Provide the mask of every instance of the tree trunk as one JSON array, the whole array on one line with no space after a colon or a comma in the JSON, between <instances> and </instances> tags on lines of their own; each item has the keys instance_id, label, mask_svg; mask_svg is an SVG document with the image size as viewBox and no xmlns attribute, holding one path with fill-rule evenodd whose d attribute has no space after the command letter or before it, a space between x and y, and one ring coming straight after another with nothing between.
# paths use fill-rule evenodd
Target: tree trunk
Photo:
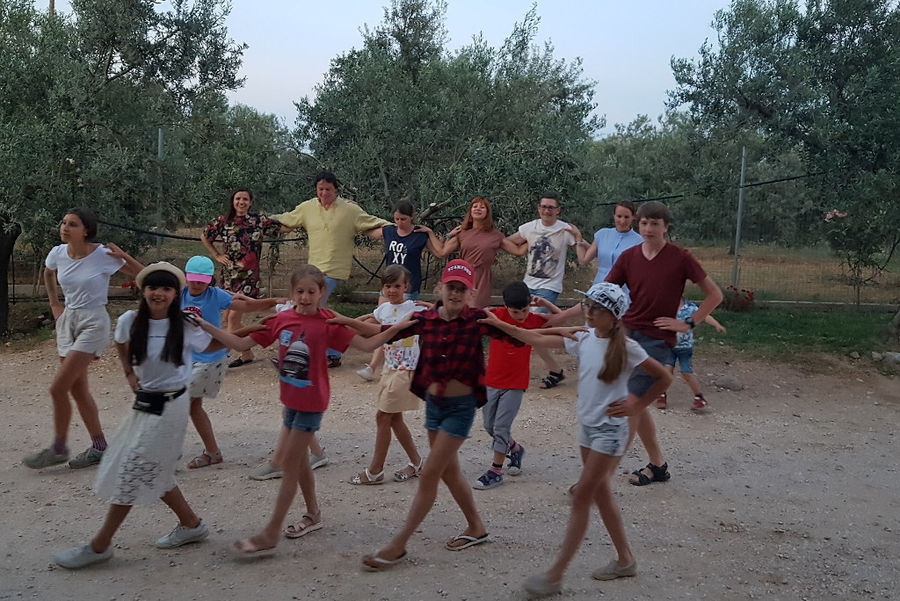
<instances>
[{"instance_id":1,"label":"tree trunk","mask_svg":"<svg viewBox=\"0 0 900 601\"><path fill-rule=\"evenodd\" d=\"M9 285L8 278L10 262L12 258L14 245L16 240L21 233L21 227L17 224L13 224L8 231L1 219L0 221L0 336L8 334L9 328Z\"/></svg>"}]
</instances>

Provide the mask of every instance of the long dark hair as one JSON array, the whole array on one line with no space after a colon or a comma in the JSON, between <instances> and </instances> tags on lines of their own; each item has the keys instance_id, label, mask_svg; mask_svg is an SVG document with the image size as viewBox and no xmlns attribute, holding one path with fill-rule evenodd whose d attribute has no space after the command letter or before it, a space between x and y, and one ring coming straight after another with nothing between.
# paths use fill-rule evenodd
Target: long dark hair
<instances>
[{"instance_id":1,"label":"long dark hair","mask_svg":"<svg viewBox=\"0 0 900 601\"><path fill-rule=\"evenodd\" d=\"M136 318L131 327L128 359L131 365L138 365L144 362L147 356L147 349L150 315L149 307L143 295L143 289L149 286L160 287L170 287L180 292L179 282L173 274L165 271L156 271L147 275L143 282L141 299ZM183 365L184 321L181 309L179 297L177 293L168 310L169 327L160 359L179 366Z\"/></svg>"},{"instance_id":2,"label":"long dark hair","mask_svg":"<svg viewBox=\"0 0 900 601\"><path fill-rule=\"evenodd\" d=\"M88 242L94 242L97 236L98 224L98 219L96 213L91 209L84 207L70 209L65 213L75 215L81 221L85 229L86 238L84 239Z\"/></svg>"},{"instance_id":3,"label":"long dark hair","mask_svg":"<svg viewBox=\"0 0 900 601\"><path fill-rule=\"evenodd\" d=\"M253 195L252 191L246 188L239 188L234 190L226 204L226 214L225 212L226 223L232 223L236 215L236 211L233 202L237 193L242 192L246 192L249 196L251 204L252 206L253 199Z\"/></svg>"}]
</instances>

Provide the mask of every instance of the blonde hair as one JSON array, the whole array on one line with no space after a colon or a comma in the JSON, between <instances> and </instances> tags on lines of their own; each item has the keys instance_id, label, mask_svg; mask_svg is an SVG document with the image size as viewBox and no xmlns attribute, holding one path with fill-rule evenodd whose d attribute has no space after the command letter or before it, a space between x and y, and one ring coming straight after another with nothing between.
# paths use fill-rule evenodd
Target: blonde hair
<instances>
[{"instance_id":1,"label":"blonde hair","mask_svg":"<svg viewBox=\"0 0 900 601\"><path fill-rule=\"evenodd\" d=\"M604 357L604 363L602 368L598 374L598 379L607 384L614 382L621 374L625 366L627 356L626 343L626 338L624 328L620 320L616 319L614 324L608 334L609 342Z\"/></svg>"}]
</instances>

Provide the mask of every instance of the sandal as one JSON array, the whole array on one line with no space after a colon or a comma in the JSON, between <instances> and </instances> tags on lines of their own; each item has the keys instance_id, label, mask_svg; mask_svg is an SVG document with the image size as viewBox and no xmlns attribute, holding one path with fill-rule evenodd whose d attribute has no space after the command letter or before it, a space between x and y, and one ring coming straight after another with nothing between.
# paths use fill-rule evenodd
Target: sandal
<instances>
[{"instance_id":1,"label":"sandal","mask_svg":"<svg viewBox=\"0 0 900 601\"><path fill-rule=\"evenodd\" d=\"M283 531L286 538L293 539L299 538L317 530L321 529L324 525L321 519L321 512L315 515L307 513L303 514L300 524L296 526L292 524L287 526Z\"/></svg>"},{"instance_id":2,"label":"sandal","mask_svg":"<svg viewBox=\"0 0 900 601\"><path fill-rule=\"evenodd\" d=\"M211 454L205 450L186 464L189 469L194 469L222 463L223 459L221 452Z\"/></svg>"},{"instance_id":3,"label":"sandal","mask_svg":"<svg viewBox=\"0 0 900 601\"><path fill-rule=\"evenodd\" d=\"M667 394L668 393L664 392L654 400L655 407L663 410L667 409Z\"/></svg>"},{"instance_id":4,"label":"sandal","mask_svg":"<svg viewBox=\"0 0 900 601\"><path fill-rule=\"evenodd\" d=\"M385 559L376 555L365 555L362 560L362 566L365 571L372 572L377 572L389 569L404 560L407 556L407 552L405 551L394 560Z\"/></svg>"},{"instance_id":5,"label":"sandal","mask_svg":"<svg viewBox=\"0 0 900 601\"><path fill-rule=\"evenodd\" d=\"M658 482L665 482L669 480L671 476L667 469L667 462L659 466L648 463L646 467L633 471L632 474L637 476L637 480L629 480L630 484L637 486L643 486ZM644 470L650 470L652 477L648 477Z\"/></svg>"},{"instance_id":6,"label":"sandal","mask_svg":"<svg viewBox=\"0 0 900 601\"><path fill-rule=\"evenodd\" d=\"M384 470L383 470L377 474L373 474L365 467L364 472L360 472L351 479L349 483L356 485L379 485L384 483Z\"/></svg>"},{"instance_id":7,"label":"sandal","mask_svg":"<svg viewBox=\"0 0 900 601\"><path fill-rule=\"evenodd\" d=\"M560 384L565 378L563 370L556 372L551 371L548 375L541 380L543 389L550 389L554 388Z\"/></svg>"},{"instance_id":8,"label":"sandal","mask_svg":"<svg viewBox=\"0 0 900 601\"><path fill-rule=\"evenodd\" d=\"M424 458L422 458L417 466L411 462L409 462L406 467L394 473L393 478L394 482L405 482L420 475L424 464ZM409 473L408 468L412 468L413 472Z\"/></svg>"}]
</instances>

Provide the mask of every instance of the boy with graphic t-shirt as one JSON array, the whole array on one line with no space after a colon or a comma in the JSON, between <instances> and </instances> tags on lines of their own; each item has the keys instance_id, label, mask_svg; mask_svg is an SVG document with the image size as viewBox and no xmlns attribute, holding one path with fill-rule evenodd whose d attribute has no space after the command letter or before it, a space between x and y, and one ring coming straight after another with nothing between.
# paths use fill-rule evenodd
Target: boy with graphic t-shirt
<instances>
[{"instance_id":1,"label":"boy with graphic t-shirt","mask_svg":"<svg viewBox=\"0 0 900 601\"><path fill-rule=\"evenodd\" d=\"M525 448L511 437L511 426L519 411L524 392L529 386L531 347L514 345L503 339L491 338L486 375L487 403L482 409L484 427L487 433L493 437L493 457L491 466L472 486L478 490L487 490L503 484L502 468L505 458L509 457L508 474L512 476L520 474ZM524 329L539 329L546 323L546 316L530 312L532 297L528 287L522 282L513 282L503 290L504 307L491 310L500 320ZM560 310L548 301L539 297L533 297L534 303L555 313Z\"/></svg>"}]
</instances>

